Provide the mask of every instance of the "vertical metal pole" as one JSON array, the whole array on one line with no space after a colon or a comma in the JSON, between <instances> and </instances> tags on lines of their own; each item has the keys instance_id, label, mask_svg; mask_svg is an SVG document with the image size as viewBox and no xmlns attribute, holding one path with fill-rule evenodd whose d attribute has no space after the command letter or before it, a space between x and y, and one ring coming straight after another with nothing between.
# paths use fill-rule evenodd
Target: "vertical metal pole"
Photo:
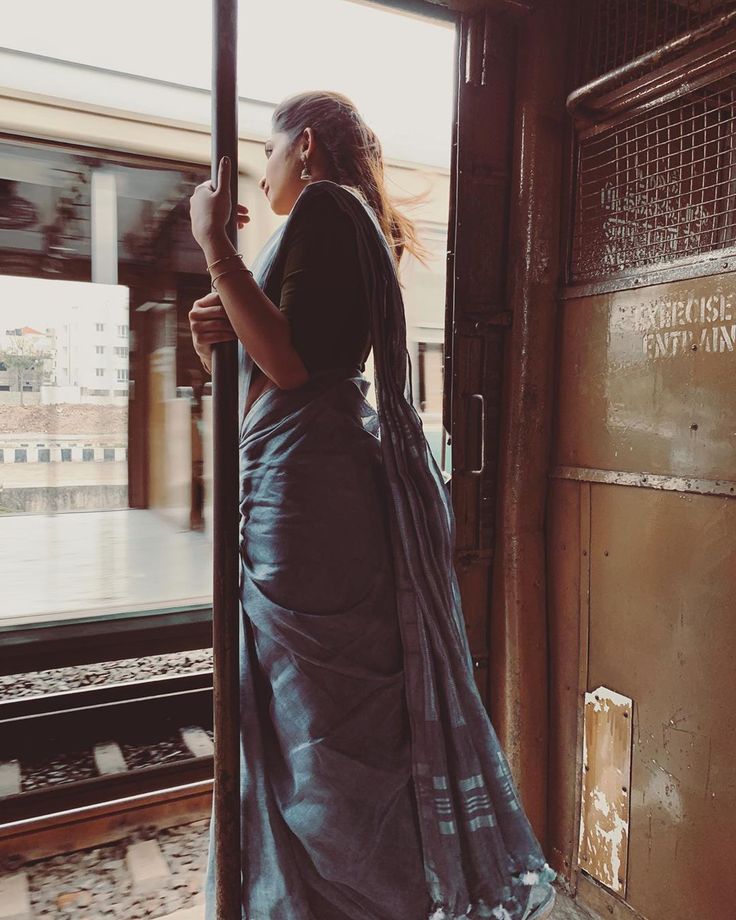
<instances>
[{"instance_id":1,"label":"vertical metal pole","mask_svg":"<svg viewBox=\"0 0 736 920\"><path fill-rule=\"evenodd\" d=\"M508 256L508 302L513 305L513 321L507 339L497 521L498 535L494 558L491 630L491 711L529 818L543 847L546 841L547 761L549 726L545 521L552 418L555 324L560 270L560 218L563 146L565 135L565 69L570 3L542 4L520 23L515 101L516 129Z\"/></svg>"},{"instance_id":2,"label":"vertical metal pole","mask_svg":"<svg viewBox=\"0 0 736 920\"><path fill-rule=\"evenodd\" d=\"M239 647L238 638L239 595L238 513L238 398L237 343L229 342L214 346L212 360L214 485L213 504L214 564L213 597L214 721L215 734L214 822L217 920L239 920L241 913ZM216 183L219 161L225 155L230 158L232 211L226 232L233 243L237 242L238 159L237 138L237 0L213 0L212 159L212 182Z\"/></svg>"}]
</instances>

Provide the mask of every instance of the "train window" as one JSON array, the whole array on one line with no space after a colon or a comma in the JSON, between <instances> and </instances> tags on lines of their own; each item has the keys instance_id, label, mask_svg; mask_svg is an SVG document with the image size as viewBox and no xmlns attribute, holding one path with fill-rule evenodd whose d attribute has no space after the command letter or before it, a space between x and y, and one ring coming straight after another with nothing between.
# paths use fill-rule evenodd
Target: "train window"
<instances>
[{"instance_id":1,"label":"train window","mask_svg":"<svg viewBox=\"0 0 736 920\"><path fill-rule=\"evenodd\" d=\"M54 616L68 610L87 610L91 588L74 581L65 551L78 527L95 538L109 556L100 571L115 571L119 554L110 543L111 535L136 529L126 548L151 540L171 553L192 551L165 517L187 528L191 516L189 470L176 466L189 457L186 450L172 450L172 444L189 444L191 400L177 398L177 385L190 384L188 368L202 371L192 349L186 315L194 298L208 290L202 257L189 228L188 197L208 173L206 167L19 139L0 142L0 296L3 304L0 331L0 396L2 468L2 511L17 518L4 526L24 529L26 545L44 545L65 585L51 595L43 582L26 579L12 597L13 617ZM94 613L119 604L158 608L172 597L208 598L212 583L205 566L174 587L166 582L173 567L160 566L157 579L110 578ZM47 514L60 514L50 537ZM155 512L129 515L131 506Z\"/></svg>"},{"instance_id":2,"label":"train window","mask_svg":"<svg viewBox=\"0 0 736 920\"><path fill-rule=\"evenodd\" d=\"M616 125L582 132L579 145L575 224L572 254L572 276L574 281L592 281L631 269L697 258L704 253L730 249L736 242L736 225L732 217L736 198L736 158L733 151L733 135L736 118L736 77L732 75L682 97L632 114Z\"/></svg>"}]
</instances>

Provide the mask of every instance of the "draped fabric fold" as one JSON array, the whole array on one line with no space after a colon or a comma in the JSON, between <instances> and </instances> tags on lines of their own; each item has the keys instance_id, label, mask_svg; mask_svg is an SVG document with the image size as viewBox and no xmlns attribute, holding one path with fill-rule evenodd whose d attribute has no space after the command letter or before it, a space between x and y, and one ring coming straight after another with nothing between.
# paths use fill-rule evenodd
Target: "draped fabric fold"
<instances>
[{"instance_id":1,"label":"draped fabric fold","mask_svg":"<svg viewBox=\"0 0 736 920\"><path fill-rule=\"evenodd\" d=\"M389 248L374 213L354 190L323 179L305 186L289 216L267 242L251 267L262 289L274 275L306 195L331 195L352 218L371 314L377 412L365 398L370 384L359 369L323 371L295 390L267 389L242 417L253 362L240 345L241 569L241 763L244 920L523 920L529 909L531 892L542 899L554 877L525 816L504 755L476 688L453 559L455 520L449 495L412 401L402 294ZM210 845L206 890L206 920L215 920L213 849Z\"/></svg>"}]
</instances>

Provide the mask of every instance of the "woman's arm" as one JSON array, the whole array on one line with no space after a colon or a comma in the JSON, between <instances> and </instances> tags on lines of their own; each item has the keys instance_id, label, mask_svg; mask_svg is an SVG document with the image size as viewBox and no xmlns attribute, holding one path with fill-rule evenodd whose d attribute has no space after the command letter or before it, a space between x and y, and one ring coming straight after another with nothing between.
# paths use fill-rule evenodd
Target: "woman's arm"
<instances>
[{"instance_id":1,"label":"woman's arm","mask_svg":"<svg viewBox=\"0 0 736 920\"><path fill-rule=\"evenodd\" d=\"M271 301L247 271L229 271L217 281L217 292L233 329L254 361L269 378L281 389L290 389L301 385L308 380L309 374L298 353L292 345L289 322L278 306ZM235 249L225 233L211 236L202 241L202 247L208 264L235 253ZM234 266L232 260L227 267Z\"/></svg>"}]
</instances>

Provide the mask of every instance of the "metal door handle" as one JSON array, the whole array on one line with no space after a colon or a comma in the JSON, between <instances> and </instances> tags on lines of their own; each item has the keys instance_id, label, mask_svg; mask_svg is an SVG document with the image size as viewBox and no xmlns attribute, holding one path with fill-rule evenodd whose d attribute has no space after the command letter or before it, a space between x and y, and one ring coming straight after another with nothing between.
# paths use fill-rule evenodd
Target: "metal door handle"
<instances>
[{"instance_id":1,"label":"metal door handle","mask_svg":"<svg viewBox=\"0 0 736 920\"><path fill-rule=\"evenodd\" d=\"M481 412L480 438L481 452L481 463L479 469L471 469L467 471L469 474L478 475L483 474L485 467L485 404L484 395L480 393L469 394L470 399L476 399L480 400Z\"/></svg>"}]
</instances>

